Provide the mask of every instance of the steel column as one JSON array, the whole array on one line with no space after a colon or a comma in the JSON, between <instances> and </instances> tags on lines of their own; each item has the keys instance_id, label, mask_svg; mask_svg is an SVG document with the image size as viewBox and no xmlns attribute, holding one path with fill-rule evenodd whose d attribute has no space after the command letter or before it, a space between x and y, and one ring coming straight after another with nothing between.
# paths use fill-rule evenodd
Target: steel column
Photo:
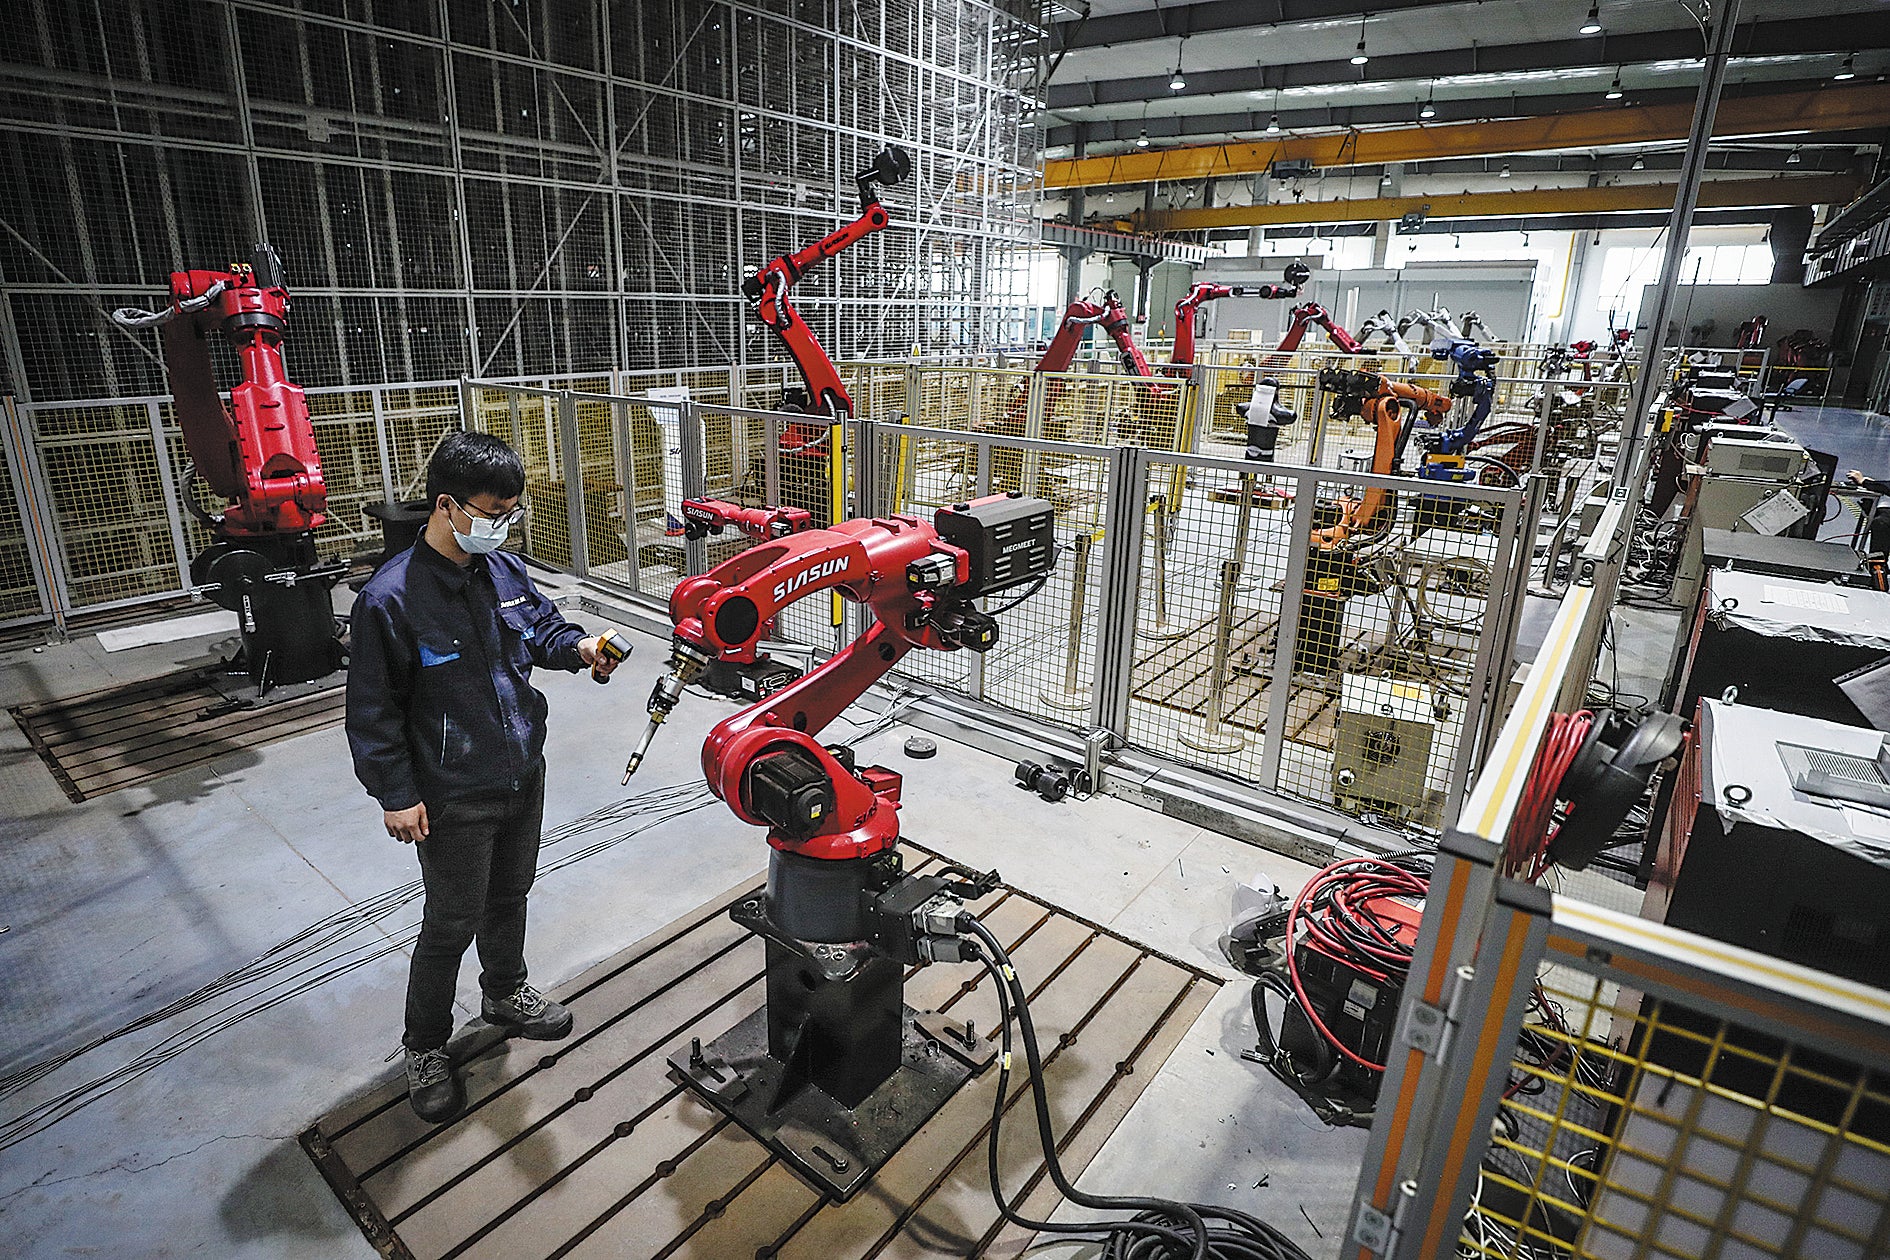
<instances>
[{"instance_id":1,"label":"steel column","mask_svg":"<svg viewBox=\"0 0 1890 1260\"><path fill-rule=\"evenodd\" d=\"M588 527L579 446L579 434L575 396L567 390L558 395L558 444L564 484L567 512L567 532L571 555L572 570L578 577L587 577L589 573Z\"/></svg>"},{"instance_id":2,"label":"steel column","mask_svg":"<svg viewBox=\"0 0 1890 1260\"><path fill-rule=\"evenodd\" d=\"M1643 352L1643 369L1635 383L1628 414L1628 431L1623 436L1616 469L1616 485L1625 484L1643 433L1642 419L1648 412L1663 373L1656 370L1667 341L1666 326L1671 313L1694 214L1701 192L1701 185L1736 27L1740 0L1719 0L1711 15L1711 39L1672 211L1665 232L1666 247L1654 305L1648 321L1648 337Z\"/></svg>"},{"instance_id":3,"label":"steel column","mask_svg":"<svg viewBox=\"0 0 1890 1260\"><path fill-rule=\"evenodd\" d=\"M1293 663L1301 611L1319 481L1317 474L1293 473L1294 497L1289 520L1289 543L1270 667L1267 716L1261 736L1261 764L1258 781L1267 789L1277 791L1282 754L1293 687Z\"/></svg>"},{"instance_id":4,"label":"steel column","mask_svg":"<svg viewBox=\"0 0 1890 1260\"><path fill-rule=\"evenodd\" d=\"M171 464L159 404L154 401L146 403L147 418L154 448L154 453L167 520L175 551L181 589L188 591L194 584L190 574L190 561L176 479Z\"/></svg>"}]
</instances>

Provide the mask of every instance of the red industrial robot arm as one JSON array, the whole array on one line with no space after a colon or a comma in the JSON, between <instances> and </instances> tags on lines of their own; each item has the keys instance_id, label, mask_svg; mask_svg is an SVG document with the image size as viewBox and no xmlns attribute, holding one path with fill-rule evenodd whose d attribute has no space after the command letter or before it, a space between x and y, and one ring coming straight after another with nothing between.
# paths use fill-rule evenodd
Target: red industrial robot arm
<instances>
[{"instance_id":1,"label":"red industrial robot arm","mask_svg":"<svg viewBox=\"0 0 1890 1260\"><path fill-rule=\"evenodd\" d=\"M1150 378L1154 374L1141 348L1134 338L1131 319L1114 291L1106 295L1100 323L1116 344L1120 366L1125 374Z\"/></svg>"},{"instance_id":2,"label":"red industrial robot arm","mask_svg":"<svg viewBox=\"0 0 1890 1260\"><path fill-rule=\"evenodd\" d=\"M1274 350L1274 354L1287 354L1297 349L1309 327L1316 325L1324 330L1332 343L1345 353L1360 353L1363 349L1360 343L1334 321L1324 307L1317 303L1309 302L1294 307L1290 313L1291 322L1288 330Z\"/></svg>"},{"instance_id":3,"label":"red industrial robot arm","mask_svg":"<svg viewBox=\"0 0 1890 1260\"><path fill-rule=\"evenodd\" d=\"M770 507L752 508L711 499L686 499L680 503L680 512L685 524L685 536L692 539L721 534L726 528L733 528L751 538L762 540L783 537L812 528L812 516L808 510L791 507Z\"/></svg>"},{"instance_id":4,"label":"red industrial robot arm","mask_svg":"<svg viewBox=\"0 0 1890 1260\"><path fill-rule=\"evenodd\" d=\"M1174 339L1170 362L1172 368L1190 368L1195 360L1198 312L1207 302L1228 297L1255 297L1272 300L1292 299L1299 295L1300 287L1310 276L1310 270L1303 264L1295 263L1286 268L1286 284L1230 285L1202 282L1194 284L1175 307Z\"/></svg>"},{"instance_id":5,"label":"red industrial robot arm","mask_svg":"<svg viewBox=\"0 0 1890 1260\"><path fill-rule=\"evenodd\" d=\"M913 648L986 651L997 642L997 622L974 606L974 599L1046 577L1054 562L1053 509L1046 501L995 495L940 510L930 524L909 516L853 520L764 542L675 587L670 603L674 634L671 672L658 683L650 699L651 722L626 769L626 781L688 684L712 658L736 659L749 652L783 607L829 588L872 609L876 621L860 639L816 669L717 725L703 746L703 766L709 785L742 820L770 828L769 842L777 848L817 858L865 858L896 841L899 775L875 768L857 772L819 742L817 734Z\"/></svg>"},{"instance_id":6,"label":"red industrial robot arm","mask_svg":"<svg viewBox=\"0 0 1890 1260\"><path fill-rule=\"evenodd\" d=\"M130 328L160 326L165 360L175 400L177 417L196 473L213 492L230 501L219 522L226 537L299 533L317 528L325 521L325 483L302 389L288 380L280 350L290 302L277 252L267 244L258 244L251 265L233 264L229 270L173 272L170 279L171 304L159 313L125 307L113 312L113 321ZM215 327L237 346L244 377L230 392L230 404L226 409L215 382L207 335Z\"/></svg>"},{"instance_id":7,"label":"red industrial robot arm","mask_svg":"<svg viewBox=\"0 0 1890 1260\"><path fill-rule=\"evenodd\" d=\"M743 282L742 288L762 322L775 332L796 364L805 386L804 412L844 418L853 415L853 404L830 357L793 305L789 295L792 285L820 262L834 256L890 223L890 217L878 197L878 186L895 184L903 180L912 166L905 150L891 146L881 152L869 169L856 176L861 199L861 214L854 220L808 246L772 260Z\"/></svg>"}]
</instances>

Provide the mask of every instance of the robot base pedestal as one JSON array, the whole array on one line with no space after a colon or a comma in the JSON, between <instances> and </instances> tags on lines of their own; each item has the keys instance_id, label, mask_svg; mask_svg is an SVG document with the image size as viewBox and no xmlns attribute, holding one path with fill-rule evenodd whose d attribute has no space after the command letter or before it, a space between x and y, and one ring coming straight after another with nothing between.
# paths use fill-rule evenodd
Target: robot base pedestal
<instances>
[{"instance_id":1,"label":"robot base pedestal","mask_svg":"<svg viewBox=\"0 0 1890 1260\"><path fill-rule=\"evenodd\" d=\"M855 1108L844 1107L815 1085L804 1085L773 1110L769 1109L790 1067L769 1054L768 1009L757 1010L711 1043L681 1047L667 1057L673 1071L703 1102L723 1113L834 1200L844 1202L865 1184L951 1097L958 1088L990 1062L996 1049L964 1024L937 1013L923 1013L903 1005L901 1065ZM980 1045L982 1059L962 1044L961 1035Z\"/></svg>"},{"instance_id":2,"label":"robot base pedestal","mask_svg":"<svg viewBox=\"0 0 1890 1260\"><path fill-rule=\"evenodd\" d=\"M832 943L798 940L776 922L770 907L806 918L837 894L875 876L876 863L816 862L777 852L771 860L770 894L745 898L731 907L728 917L766 943L766 1004L706 1046L695 1041L670 1053L668 1062L683 1084L775 1152L815 1185L842 1202L854 1193L969 1079L995 1058L995 1047L971 1026L938 1012L919 1012L904 1003L905 967L864 940Z\"/></svg>"}]
</instances>

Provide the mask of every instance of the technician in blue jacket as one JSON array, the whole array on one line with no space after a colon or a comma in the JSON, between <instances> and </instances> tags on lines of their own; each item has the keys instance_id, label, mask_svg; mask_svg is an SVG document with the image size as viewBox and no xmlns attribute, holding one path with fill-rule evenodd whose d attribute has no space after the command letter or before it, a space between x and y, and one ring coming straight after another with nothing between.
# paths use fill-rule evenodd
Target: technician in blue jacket
<instances>
[{"instance_id":1,"label":"technician in blue jacket","mask_svg":"<svg viewBox=\"0 0 1890 1260\"><path fill-rule=\"evenodd\" d=\"M557 1040L572 1031L572 1013L528 984L524 950L527 896L535 874L543 812L546 700L529 682L532 666L608 674L615 664L535 588L521 559L498 549L523 515L524 468L518 454L492 434L450 433L428 464L426 490L434 510L413 549L388 561L366 584L353 608L346 725L357 776L382 807L387 834L417 848L425 890L424 917L410 968L403 1039L411 1105L424 1120L441 1124L464 1108L465 1088L446 1052L460 963L469 943L478 942L483 1018L527 1039Z\"/></svg>"}]
</instances>

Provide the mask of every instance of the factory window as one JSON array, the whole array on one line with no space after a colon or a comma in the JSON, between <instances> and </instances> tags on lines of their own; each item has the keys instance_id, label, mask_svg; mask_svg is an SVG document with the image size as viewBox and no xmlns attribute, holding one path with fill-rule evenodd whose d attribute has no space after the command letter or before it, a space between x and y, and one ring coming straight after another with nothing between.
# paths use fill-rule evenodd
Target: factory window
<instances>
[{"instance_id":1,"label":"factory window","mask_svg":"<svg viewBox=\"0 0 1890 1260\"><path fill-rule=\"evenodd\" d=\"M1663 248L1617 246L1609 248L1603 257L1595 309L1614 316L1614 327L1631 326L1637 317L1644 286L1657 283L1664 260ZM1687 249L1680 271L1680 284L1735 284L1754 285L1770 283L1774 257L1769 243L1696 246Z\"/></svg>"}]
</instances>

